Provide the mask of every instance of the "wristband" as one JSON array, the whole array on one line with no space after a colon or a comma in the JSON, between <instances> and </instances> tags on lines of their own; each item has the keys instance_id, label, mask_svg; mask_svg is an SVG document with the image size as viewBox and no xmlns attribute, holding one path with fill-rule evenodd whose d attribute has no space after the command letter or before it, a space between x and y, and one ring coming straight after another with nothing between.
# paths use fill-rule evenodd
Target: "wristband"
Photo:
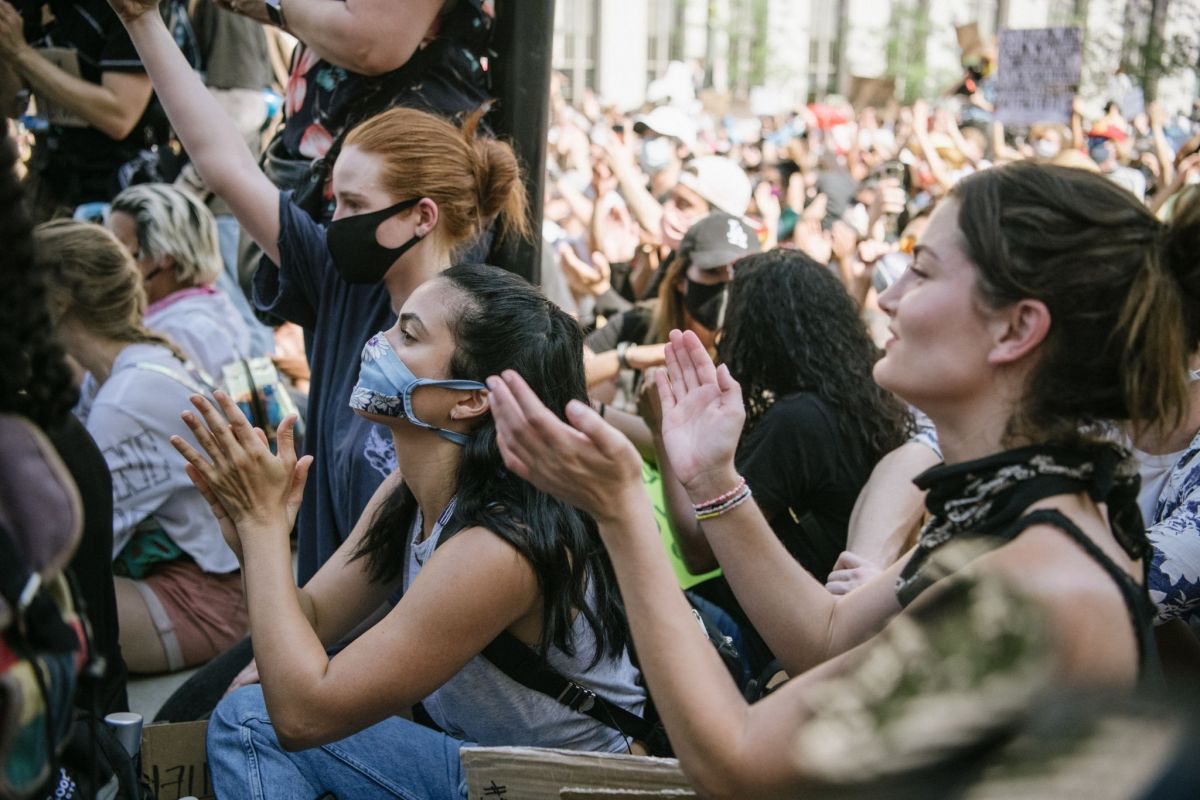
<instances>
[{"instance_id":1,"label":"wristband","mask_svg":"<svg viewBox=\"0 0 1200 800\"><path fill-rule=\"evenodd\" d=\"M272 24L281 29L285 29L286 24L281 3L281 0L265 0L266 12L269 19Z\"/></svg>"},{"instance_id":2,"label":"wristband","mask_svg":"<svg viewBox=\"0 0 1200 800\"><path fill-rule=\"evenodd\" d=\"M733 489L717 497L698 504L694 504L694 509L698 514L712 507L720 506L731 499L746 487L746 481L743 476L739 476L738 480Z\"/></svg>"},{"instance_id":3,"label":"wristband","mask_svg":"<svg viewBox=\"0 0 1200 800\"><path fill-rule=\"evenodd\" d=\"M751 497L752 493L749 487L743 484L740 490L732 497L728 500L714 507L709 507L702 511L697 511L695 515L696 520L700 522L717 518L725 514L739 506Z\"/></svg>"},{"instance_id":4,"label":"wristband","mask_svg":"<svg viewBox=\"0 0 1200 800\"><path fill-rule=\"evenodd\" d=\"M627 352L631 345L629 342L620 342L617 346L616 351L619 367L622 369L631 369L627 359Z\"/></svg>"}]
</instances>

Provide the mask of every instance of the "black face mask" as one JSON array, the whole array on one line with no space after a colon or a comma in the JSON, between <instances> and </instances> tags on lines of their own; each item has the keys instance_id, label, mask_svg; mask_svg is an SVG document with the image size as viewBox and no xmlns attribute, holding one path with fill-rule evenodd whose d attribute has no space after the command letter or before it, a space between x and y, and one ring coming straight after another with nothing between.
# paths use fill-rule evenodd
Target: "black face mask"
<instances>
[{"instance_id":1,"label":"black face mask","mask_svg":"<svg viewBox=\"0 0 1200 800\"><path fill-rule=\"evenodd\" d=\"M326 240L335 267L346 282L353 284L372 284L381 281L394 262L420 241L424 237L415 234L405 243L395 248L384 247L377 240L377 230L380 225L399 212L414 206L422 199L418 197L402 201L391 206L377 211L341 218L330 223L327 229Z\"/></svg>"},{"instance_id":2,"label":"black face mask","mask_svg":"<svg viewBox=\"0 0 1200 800\"><path fill-rule=\"evenodd\" d=\"M699 324L707 329L715 331L721 326L727 295L727 282L716 284L707 284L696 282L689 278L686 281L686 292L684 296L685 307L693 319Z\"/></svg>"}]
</instances>

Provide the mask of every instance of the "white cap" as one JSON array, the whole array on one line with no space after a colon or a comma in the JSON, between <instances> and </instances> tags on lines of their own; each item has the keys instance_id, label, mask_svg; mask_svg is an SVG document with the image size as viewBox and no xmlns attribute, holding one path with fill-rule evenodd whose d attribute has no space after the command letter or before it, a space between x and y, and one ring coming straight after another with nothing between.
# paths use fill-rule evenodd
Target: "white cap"
<instances>
[{"instance_id":1,"label":"white cap","mask_svg":"<svg viewBox=\"0 0 1200 800\"><path fill-rule=\"evenodd\" d=\"M694 149L696 142L696 125L688 116L678 109L668 106L659 106L647 114L635 117L634 130L640 133L642 129L648 129L657 134L674 138L689 147Z\"/></svg>"},{"instance_id":2,"label":"white cap","mask_svg":"<svg viewBox=\"0 0 1200 800\"><path fill-rule=\"evenodd\" d=\"M740 218L746 213L752 194L751 182L743 170L733 160L720 156L708 156L694 159L686 164L679 178L679 183L696 192L714 208Z\"/></svg>"}]
</instances>

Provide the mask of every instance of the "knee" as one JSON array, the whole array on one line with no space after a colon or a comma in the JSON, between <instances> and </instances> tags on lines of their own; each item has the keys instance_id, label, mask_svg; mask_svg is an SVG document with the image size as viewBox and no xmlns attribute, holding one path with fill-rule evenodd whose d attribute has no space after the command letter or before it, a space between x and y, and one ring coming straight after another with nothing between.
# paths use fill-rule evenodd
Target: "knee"
<instances>
[{"instance_id":1,"label":"knee","mask_svg":"<svg viewBox=\"0 0 1200 800\"><path fill-rule=\"evenodd\" d=\"M240 688L223 698L212 712L207 730L207 746L211 750L239 742L242 730L249 724L255 722L269 723L269 720L261 687L258 683Z\"/></svg>"}]
</instances>

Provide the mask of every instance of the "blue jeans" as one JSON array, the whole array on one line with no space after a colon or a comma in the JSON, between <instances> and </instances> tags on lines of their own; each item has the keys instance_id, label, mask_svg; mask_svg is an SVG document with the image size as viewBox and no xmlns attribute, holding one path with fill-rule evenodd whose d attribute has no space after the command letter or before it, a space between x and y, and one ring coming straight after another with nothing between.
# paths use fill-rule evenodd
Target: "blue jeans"
<instances>
[{"instance_id":1,"label":"blue jeans","mask_svg":"<svg viewBox=\"0 0 1200 800\"><path fill-rule=\"evenodd\" d=\"M288 800L315 800L329 791L340 800L368 798L437 799L466 797L466 780L458 752L466 743L406 719L393 717L336 742L296 752L286 752L278 742L268 716L260 685L243 687L220 702L210 718L207 736L207 752L215 792L218 800L280 798Z\"/></svg>"}]
</instances>

